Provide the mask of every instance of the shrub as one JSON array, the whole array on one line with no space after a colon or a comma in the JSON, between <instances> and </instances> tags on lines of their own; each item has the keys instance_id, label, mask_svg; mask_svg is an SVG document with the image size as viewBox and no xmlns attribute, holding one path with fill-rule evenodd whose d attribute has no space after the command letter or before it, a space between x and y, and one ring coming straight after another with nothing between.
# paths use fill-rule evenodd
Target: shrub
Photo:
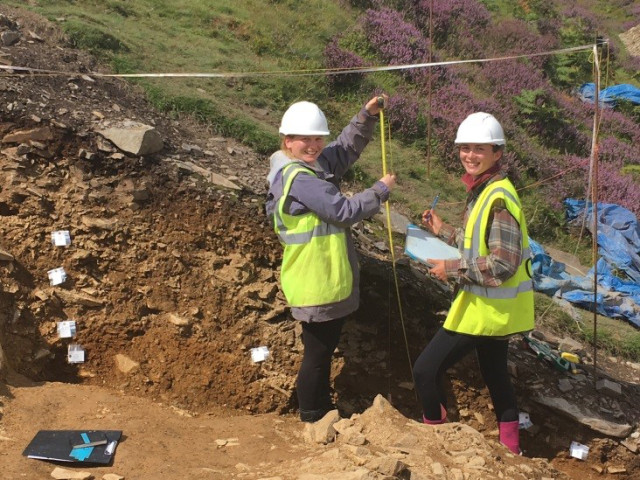
<instances>
[{"instance_id":1,"label":"shrub","mask_svg":"<svg viewBox=\"0 0 640 480\"><path fill-rule=\"evenodd\" d=\"M561 46L575 46L592 43L596 37L598 21L596 17L583 8L572 4L562 12L563 24L559 31ZM561 56L554 56L549 63L548 73L556 85L567 87L571 87L577 84L583 83L591 78L592 68L590 63L585 61L584 56L579 54L570 54Z\"/></svg>"},{"instance_id":2,"label":"shrub","mask_svg":"<svg viewBox=\"0 0 640 480\"><path fill-rule=\"evenodd\" d=\"M636 81L640 81L640 56L629 56L622 60L621 62L624 69L631 73L631 75Z\"/></svg>"},{"instance_id":3,"label":"shrub","mask_svg":"<svg viewBox=\"0 0 640 480\"><path fill-rule=\"evenodd\" d=\"M599 161L598 166L598 194L600 202L611 203L623 206L633 212L636 216L640 216L640 185L636 183L631 175L625 175L622 170L622 164L618 161L607 163ZM590 158L580 157L572 155L565 155L549 167L560 174L570 168L578 167L558 178L547 191L549 200L559 207L564 198L585 198L588 181Z\"/></svg>"},{"instance_id":4,"label":"shrub","mask_svg":"<svg viewBox=\"0 0 640 480\"><path fill-rule=\"evenodd\" d=\"M599 163L599 176L598 180L600 201L618 204L630 210L638 217L640 217L640 185L634 181L633 177L622 173L622 162L617 162L605 163L603 162Z\"/></svg>"},{"instance_id":5,"label":"shrub","mask_svg":"<svg viewBox=\"0 0 640 480\"><path fill-rule=\"evenodd\" d=\"M536 24L538 32L542 35L549 36L552 38L556 39L556 44L559 36L559 32L562 26L562 22L559 18L554 16L555 17L541 17L537 19Z\"/></svg>"},{"instance_id":6,"label":"shrub","mask_svg":"<svg viewBox=\"0 0 640 480\"><path fill-rule=\"evenodd\" d=\"M495 97L508 111L509 116L516 113L517 109L514 105L513 98L519 95L524 90L535 90L542 89L548 85L540 70L521 60L506 60L498 62L487 62L482 65L482 76L486 83L488 90L496 93Z\"/></svg>"},{"instance_id":7,"label":"shrub","mask_svg":"<svg viewBox=\"0 0 640 480\"><path fill-rule=\"evenodd\" d=\"M458 41L462 46L466 39L472 39L485 30L491 19L490 13L481 2L474 0L444 0L440 1L418 0L413 7L415 16L420 29L428 35L429 29L429 14L431 6L433 6L431 17L433 22L434 42L438 47L446 50ZM465 45L474 49L468 53L477 52L474 47L474 42L470 42Z\"/></svg>"},{"instance_id":8,"label":"shrub","mask_svg":"<svg viewBox=\"0 0 640 480\"><path fill-rule=\"evenodd\" d=\"M420 112L419 100L411 93L402 91L390 97L387 109L388 111L388 119L395 136L407 141L414 141L425 132L425 122L424 117Z\"/></svg>"},{"instance_id":9,"label":"shrub","mask_svg":"<svg viewBox=\"0 0 640 480\"><path fill-rule=\"evenodd\" d=\"M554 173L549 171L550 153L536 141L534 137L526 134L522 134L514 128L507 131L517 132L507 139L507 152L512 152L517 159L518 171L522 177L535 179L551 177Z\"/></svg>"},{"instance_id":10,"label":"shrub","mask_svg":"<svg viewBox=\"0 0 640 480\"><path fill-rule=\"evenodd\" d=\"M325 64L325 68L332 69L357 68L362 67L366 65L365 61L358 55L348 50L341 48L336 37L327 44L324 50L323 55ZM358 85L365 75L361 73L353 73L349 74L327 75L328 84L333 87L353 87Z\"/></svg>"},{"instance_id":11,"label":"shrub","mask_svg":"<svg viewBox=\"0 0 640 480\"><path fill-rule=\"evenodd\" d=\"M599 140L599 157L602 162L625 165L630 164L640 164L640 159L637 154L637 148L631 147L633 146L614 137L606 137Z\"/></svg>"},{"instance_id":12,"label":"shrub","mask_svg":"<svg viewBox=\"0 0 640 480\"><path fill-rule=\"evenodd\" d=\"M399 65L426 62L429 44L420 31L410 23L405 22L401 13L387 8L383 8L379 10L367 10L362 18L363 28L368 40L382 60L392 65ZM412 70L403 70L402 74L415 81L421 81L425 76L423 69L414 69Z\"/></svg>"},{"instance_id":13,"label":"shrub","mask_svg":"<svg viewBox=\"0 0 640 480\"><path fill-rule=\"evenodd\" d=\"M630 117L621 112L611 109L603 109L601 115L602 120L600 129L601 135L613 135L635 145L640 145L640 125Z\"/></svg>"},{"instance_id":14,"label":"shrub","mask_svg":"<svg viewBox=\"0 0 640 480\"><path fill-rule=\"evenodd\" d=\"M557 47L557 40L551 35L542 35L531 30L526 22L516 19L508 19L500 22L496 28L488 29L487 34L487 40L490 45L489 49L493 55L512 55L530 53L538 53L552 50ZM530 70L543 68L549 61L549 56L530 57L529 61L533 66Z\"/></svg>"},{"instance_id":15,"label":"shrub","mask_svg":"<svg viewBox=\"0 0 640 480\"><path fill-rule=\"evenodd\" d=\"M118 39L109 33L103 31L96 27L79 22L70 20L64 24L65 30L69 37L70 43L77 48L83 48L89 50L95 54L103 54L106 52L128 52L129 48Z\"/></svg>"},{"instance_id":16,"label":"shrub","mask_svg":"<svg viewBox=\"0 0 640 480\"><path fill-rule=\"evenodd\" d=\"M521 126L525 128L528 133L537 136L546 142L547 146L571 153L583 153L587 139L580 131L573 120L569 121L559 107L551 90L545 89L538 89L534 90L523 90L514 100L519 109L517 119Z\"/></svg>"}]
</instances>

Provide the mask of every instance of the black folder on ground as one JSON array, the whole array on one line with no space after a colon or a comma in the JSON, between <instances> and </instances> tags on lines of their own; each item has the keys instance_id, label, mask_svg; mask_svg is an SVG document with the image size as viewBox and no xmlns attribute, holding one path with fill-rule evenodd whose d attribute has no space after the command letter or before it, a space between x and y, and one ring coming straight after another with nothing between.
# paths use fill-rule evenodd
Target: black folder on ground
<instances>
[{"instance_id":1,"label":"black folder on ground","mask_svg":"<svg viewBox=\"0 0 640 480\"><path fill-rule=\"evenodd\" d=\"M87 464L108 464L112 461L116 448L123 431L113 430L43 430L38 432L22 454L29 458L63 462L77 462Z\"/></svg>"}]
</instances>

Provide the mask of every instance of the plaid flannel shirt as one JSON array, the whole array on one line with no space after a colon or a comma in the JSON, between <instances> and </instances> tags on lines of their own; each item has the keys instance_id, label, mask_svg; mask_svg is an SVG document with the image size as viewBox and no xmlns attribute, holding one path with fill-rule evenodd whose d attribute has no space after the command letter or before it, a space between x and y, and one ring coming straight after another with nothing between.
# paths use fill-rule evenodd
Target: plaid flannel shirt
<instances>
[{"instance_id":1,"label":"plaid flannel shirt","mask_svg":"<svg viewBox=\"0 0 640 480\"><path fill-rule=\"evenodd\" d=\"M522 249L522 233L518 223L506 208L504 201L498 200L492 204L489 220L490 227L488 228L485 240L491 253L486 256L480 256L469 260L465 258L445 260L445 268L447 277L461 284L476 284L489 287L497 287L516 273L521 261ZM464 239L464 228L455 228L447 224L443 224L438 236L451 245L455 245L462 250ZM466 225L470 213L478 196L486 186L495 181L504 178L504 173L499 172L488 180L471 191L467 199L464 214L464 225Z\"/></svg>"}]
</instances>

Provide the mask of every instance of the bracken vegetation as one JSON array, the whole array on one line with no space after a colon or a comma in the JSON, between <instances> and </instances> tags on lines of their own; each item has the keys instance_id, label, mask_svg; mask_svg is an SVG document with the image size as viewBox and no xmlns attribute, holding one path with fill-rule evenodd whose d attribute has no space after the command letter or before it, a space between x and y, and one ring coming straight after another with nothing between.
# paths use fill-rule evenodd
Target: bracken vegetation
<instances>
[{"instance_id":1,"label":"bracken vegetation","mask_svg":"<svg viewBox=\"0 0 640 480\"><path fill-rule=\"evenodd\" d=\"M458 168L457 160L451 155L457 124L469 113L479 110L491 111L503 123L508 139L507 162L514 176L522 182L530 182L561 174L544 188L543 195L552 205L559 206L565 197L584 197L589 164L594 106L583 102L574 94L576 87L593 80L592 69L587 53L517 59L426 69L405 70L398 73L397 88L391 92L390 119L397 137L407 144L421 145L425 140L424 119L430 114L432 121L434 146L442 166L452 172ZM598 17L596 1L590 9L583 5L567 5L560 1L543 2L531 1L519 2L513 17L499 17L499 2L483 2L476 0L450 0L433 2L372 1L351 29L364 39L348 50L343 42L340 56L333 56L330 49L325 51L327 67L355 66L354 59L366 58L371 63L396 65L427 62L432 31L432 59L472 59L546 52L555 49L591 44L602 31L603 19ZM633 146L638 145L640 130L634 108L628 112L603 110L599 150L601 198L604 202L617 203L640 215L640 184L627 172L629 166L640 164L640 159ZM620 47L613 41L602 49L603 64L613 76L608 81L628 81L638 61L619 54ZM636 8L629 2L616 2L620 13L631 19ZM433 97L430 110L424 100L429 88ZM353 89L356 81L366 84L365 78L351 80L348 88ZM340 33L341 38L349 37L350 32Z\"/></svg>"}]
</instances>

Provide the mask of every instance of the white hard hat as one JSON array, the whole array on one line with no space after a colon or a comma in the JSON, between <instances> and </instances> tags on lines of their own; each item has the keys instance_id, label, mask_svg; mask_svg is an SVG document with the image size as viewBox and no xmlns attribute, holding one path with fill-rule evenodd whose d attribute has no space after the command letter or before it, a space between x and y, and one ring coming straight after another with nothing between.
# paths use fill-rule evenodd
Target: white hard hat
<instances>
[{"instance_id":1,"label":"white hard hat","mask_svg":"<svg viewBox=\"0 0 640 480\"><path fill-rule=\"evenodd\" d=\"M311 102L303 101L292 104L283 115L278 133L285 135L311 135L324 136L329 135L329 131L327 121L325 116L318 106Z\"/></svg>"},{"instance_id":2,"label":"white hard hat","mask_svg":"<svg viewBox=\"0 0 640 480\"><path fill-rule=\"evenodd\" d=\"M482 112L477 112L470 115L462 122L458 128L455 144L482 144L505 145L506 143L503 130L500 124L493 115Z\"/></svg>"}]
</instances>

